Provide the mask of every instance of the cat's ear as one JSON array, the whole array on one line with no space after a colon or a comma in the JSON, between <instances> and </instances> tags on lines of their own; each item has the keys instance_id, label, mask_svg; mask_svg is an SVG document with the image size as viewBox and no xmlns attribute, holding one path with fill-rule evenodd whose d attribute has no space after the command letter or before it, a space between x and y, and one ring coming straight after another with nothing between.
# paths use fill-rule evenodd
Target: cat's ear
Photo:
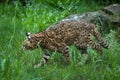
<instances>
[{"instance_id":1,"label":"cat's ear","mask_svg":"<svg viewBox=\"0 0 120 80\"><path fill-rule=\"evenodd\" d=\"M26 36L29 41L31 38L31 33L27 32L26 31Z\"/></svg>"}]
</instances>

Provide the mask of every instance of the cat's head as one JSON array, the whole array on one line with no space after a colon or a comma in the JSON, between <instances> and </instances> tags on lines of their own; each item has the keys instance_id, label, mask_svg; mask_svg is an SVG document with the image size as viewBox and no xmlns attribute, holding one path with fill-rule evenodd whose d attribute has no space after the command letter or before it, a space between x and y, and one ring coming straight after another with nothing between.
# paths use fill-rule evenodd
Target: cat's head
<instances>
[{"instance_id":1,"label":"cat's head","mask_svg":"<svg viewBox=\"0 0 120 80\"><path fill-rule=\"evenodd\" d=\"M28 32L26 34L26 38L22 43L22 49L25 50L30 50L35 48L35 45L32 39L33 39L32 36L32 34Z\"/></svg>"}]
</instances>

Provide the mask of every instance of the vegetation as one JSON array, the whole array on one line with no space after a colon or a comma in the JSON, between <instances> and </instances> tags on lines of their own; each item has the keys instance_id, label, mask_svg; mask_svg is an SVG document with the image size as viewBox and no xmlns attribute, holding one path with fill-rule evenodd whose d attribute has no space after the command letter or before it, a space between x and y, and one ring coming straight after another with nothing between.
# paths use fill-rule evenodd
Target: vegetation
<instances>
[{"instance_id":1,"label":"vegetation","mask_svg":"<svg viewBox=\"0 0 120 80\"><path fill-rule=\"evenodd\" d=\"M87 0L66 0L65 2L54 0L48 1L46 0L45 2L43 1L36 0L36 2L33 0L33 3L31 0L31 4L27 4L26 6L21 5L20 1L15 1L10 4L6 3L0 3L0 79L3 80L118 80L120 77L120 57L119 59L120 53L120 45L114 37L115 31L111 30L110 33L105 35L104 38L108 41L110 46L108 50L104 49L103 50L103 54L102 56L98 56L96 52L90 49L88 50L89 54L88 53L89 56L87 62L88 63L85 63L84 56L80 55L79 51L73 46L70 46L71 63L68 65L63 61L61 55L56 52L53 53L55 53L47 64L42 67L38 69L33 69L33 65L38 63L41 58L42 53L43 55L42 49L38 49L30 51L23 51L21 47L22 47L22 41L24 40L25 36L25 30L26 30L33 33L39 32L44 30L51 25L56 22L62 19L71 14L89 12L89 11L93 11L101 9L104 5L91 1L92 2L87 2ZM79 60L83 63L80 65L76 64Z\"/></svg>"}]
</instances>

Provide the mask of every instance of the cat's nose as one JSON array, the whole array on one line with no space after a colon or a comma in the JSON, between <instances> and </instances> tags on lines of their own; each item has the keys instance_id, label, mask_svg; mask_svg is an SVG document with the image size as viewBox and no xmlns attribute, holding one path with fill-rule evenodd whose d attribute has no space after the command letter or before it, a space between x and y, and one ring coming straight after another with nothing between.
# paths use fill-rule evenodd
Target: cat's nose
<instances>
[{"instance_id":1,"label":"cat's nose","mask_svg":"<svg viewBox=\"0 0 120 80\"><path fill-rule=\"evenodd\" d=\"M22 50L26 50L25 46L22 46Z\"/></svg>"}]
</instances>

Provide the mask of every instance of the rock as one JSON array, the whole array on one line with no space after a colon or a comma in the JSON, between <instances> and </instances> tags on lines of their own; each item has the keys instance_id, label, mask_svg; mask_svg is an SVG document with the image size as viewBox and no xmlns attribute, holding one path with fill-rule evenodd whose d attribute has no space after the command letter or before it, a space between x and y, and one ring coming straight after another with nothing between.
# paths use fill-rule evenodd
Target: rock
<instances>
[{"instance_id":1,"label":"rock","mask_svg":"<svg viewBox=\"0 0 120 80\"><path fill-rule=\"evenodd\" d=\"M99 14L98 12L86 12L88 13L80 14L74 14L69 16L62 20L70 19L68 20L83 20L88 22L92 22Z\"/></svg>"},{"instance_id":2,"label":"rock","mask_svg":"<svg viewBox=\"0 0 120 80\"><path fill-rule=\"evenodd\" d=\"M100 29L103 34L107 32L108 34L109 32L109 30L112 29L120 30L120 29L117 28L120 28L120 14L119 16L120 12L120 5L116 4L114 4L109 6L108 6L100 10L93 12L89 12L81 14L73 14L61 20L61 21L70 20L78 20L82 21L91 22L96 24L102 26L101 29ZM48 29L52 27L55 27L53 26L57 23L54 24L49 27L48 28ZM110 13L112 14L109 14Z\"/></svg>"},{"instance_id":3,"label":"rock","mask_svg":"<svg viewBox=\"0 0 120 80\"><path fill-rule=\"evenodd\" d=\"M89 12L81 14L74 14L69 16L62 20L78 20L90 22L97 24L96 23L103 27L102 31L104 32L104 31L112 29L110 28L118 30L119 27L120 29L120 5L116 4L115 4L108 6L100 10L93 12Z\"/></svg>"},{"instance_id":4,"label":"rock","mask_svg":"<svg viewBox=\"0 0 120 80\"><path fill-rule=\"evenodd\" d=\"M110 14L120 15L120 5L118 4L114 4L109 6L108 6L102 9L107 13Z\"/></svg>"}]
</instances>

